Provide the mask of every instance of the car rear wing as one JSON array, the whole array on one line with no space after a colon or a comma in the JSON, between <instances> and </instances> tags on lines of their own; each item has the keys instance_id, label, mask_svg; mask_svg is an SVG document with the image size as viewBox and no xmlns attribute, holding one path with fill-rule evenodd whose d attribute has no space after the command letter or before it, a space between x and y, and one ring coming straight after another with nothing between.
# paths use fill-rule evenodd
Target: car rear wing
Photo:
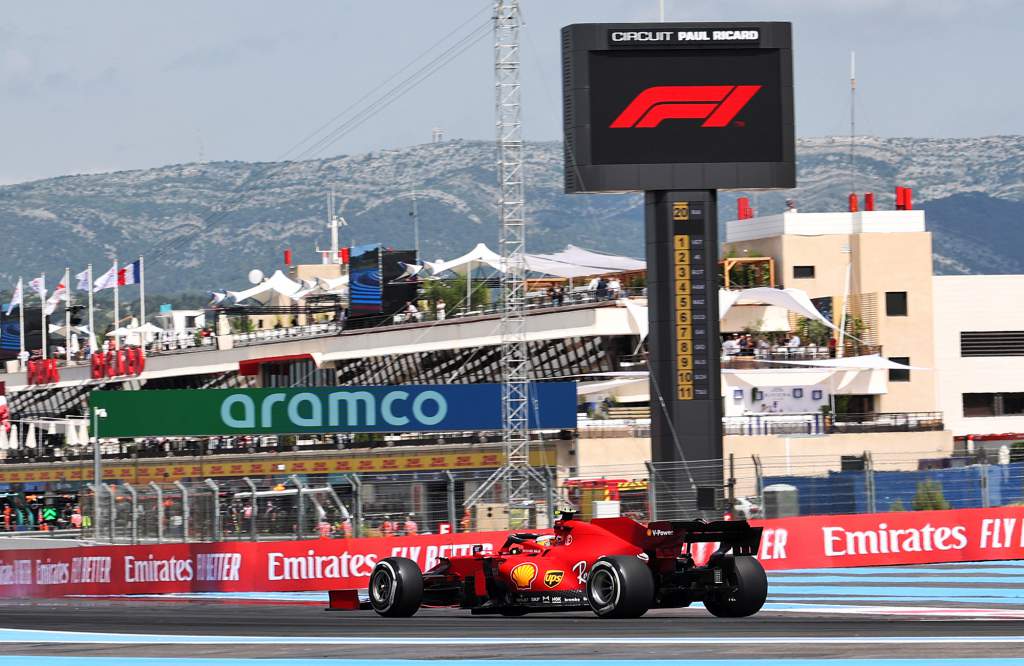
<instances>
[{"instance_id":1,"label":"car rear wing","mask_svg":"<svg viewBox=\"0 0 1024 666\"><path fill-rule=\"evenodd\" d=\"M762 532L762 527L753 527L746 521L720 521L708 522L698 520L694 521L657 521L648 523L642 547L646 550L665 548L674 548L679 545L701 542L719 543L718 551L724 553L730 550L736 555L756 555L759 549Z\"/></svg>"}]
</instances>

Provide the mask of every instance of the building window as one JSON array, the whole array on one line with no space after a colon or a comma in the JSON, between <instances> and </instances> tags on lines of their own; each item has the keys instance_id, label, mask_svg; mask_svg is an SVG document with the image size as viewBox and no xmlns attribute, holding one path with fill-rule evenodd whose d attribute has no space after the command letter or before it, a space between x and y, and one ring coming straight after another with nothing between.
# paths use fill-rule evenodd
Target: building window
<instances>
[{"instance_id":1,"label":"building window","mask_svg":"<svg viewBox=\"0 0 1024 666\"><path fill-rule=\"evenodd\" d=\"M963 413L965 417L978 417L1001 416L1024 415L1024 393L1018 392L1014 393L962 393Z\"/></svg>"},{"instance_id":2,"label":"building window","mask_svg":"<svg viewBox=\"0 0 1024 666\"><path fill-rule=\"evenodd\" d=\"M910 369L890 369L888 378L890 382L910 382ZM909 357L888 357L890 361L905 365L909 365L910 361Z\"/></svg>"},{"instance_id":3,"label":"building window","mask_svg":"<svg viewBox=\"0 0 1024 666\"><path fill-rule=\"evenodd\" d=\"M908 312L907 299L907 292L886 292L886 316L907 316Z\"/></svg>"},{"instance_id":4,"label":"building window","mask_svg":"<svg viewBox=\"0 0 1024 666\"><path fill-rule=\"evenodd\" d=\"M961 357L989 357L1012 356L1024 356L1024 331L962 331L960 335Z\"/></svg>"},{"instance_id":5,"label":"building window","mask_svg":"<svg viewBox=\"0 0 1024 666\"><path fill-rule=\"evenodd\" d=\"M807 279L815 277L815 267L813 266L793 266L793 279Z\"/></svg>"}]
</instances>

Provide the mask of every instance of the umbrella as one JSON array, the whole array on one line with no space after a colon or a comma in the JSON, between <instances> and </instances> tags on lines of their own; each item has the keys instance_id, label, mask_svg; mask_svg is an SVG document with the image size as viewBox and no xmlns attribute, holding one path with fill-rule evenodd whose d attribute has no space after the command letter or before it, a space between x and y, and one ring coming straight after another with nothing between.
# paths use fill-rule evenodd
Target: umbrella
<instances>
[{"instance_id":1,"label":"umbrella","mask_svg":"<svg viewBox=\"0 0 1024 666\"><path fill-rule=\"evenodd\" d=\"M28 449L36 449L35 427L33 423L30 423L27 428L25 439L25 447Z\"/></svg>"},{"instance_id":2,"label":"umbrella","mask_svg":"<svg viewBox=\"0 0 1024 666\"><path fill-rule=\"evenodd\" d=\"M47 435L55 435L57 432L57 424L55 421L51 421L48 425L47 430Z\"/></svg>"},{"instance_id":3,"label":"umbrella","mask_svg":"<svg viewBox=\"0 0 1024 666\"><path fill-rule=\"evenodd\" d=\"M15 423L11 428L8 448L12 449L16 449L20 448L19 443L19 434L18 427Z\"/></svg>"},{"instance_id":4,"label":"umbrella","mask_svg":"<svg viewBox=\"0 0 1024 666\"><path fill-rule=\"evenodd\" d=\"M84 445L89 442L89 438L88 421L81 421L79 428L79 433L78 438L80 445Z\"/></svg>"},{"instance_id":5,"label":"umbrella","mask_svg":"<svg viewBox=\"0 0 1024 666\"><path fill-rule=\"evenodd\" d=\"M66 430L66 445L69 447L76 447L80 446L78 434L78 426L73 422L68 422Z\"/></svg>"},{"instance_id":6,"label":"umbrella","mask_svg":"<svg viewBox=\"0 0 1024 666\"><path fill-rule=\"evenodd\" d=\"M6 428L2 425L0 425L0 450L6 450L9 446L9 440Z\"/></svg>"}]
</instances>

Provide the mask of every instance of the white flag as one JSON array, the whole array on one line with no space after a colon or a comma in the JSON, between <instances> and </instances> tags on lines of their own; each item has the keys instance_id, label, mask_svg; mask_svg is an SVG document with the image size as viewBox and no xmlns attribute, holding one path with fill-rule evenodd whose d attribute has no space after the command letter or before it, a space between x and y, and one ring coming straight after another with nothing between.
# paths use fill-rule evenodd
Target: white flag
<instances>
[{"instance_id":1,"label":"white flag","mask_svg":"<svg viewBox=\"0 0 1024 666\"><path fill-rule=\"evenodd\" d=\"M56 288L50 297L47 299L44 311L47 316L53 314L59 302L67 300L67 290L62 281Z\"/></svg>"},{"instance_id":2,"label":"white flag","mask_svg":"<svg viewBox=\"0 0 1024 666\"><path fill-rule=\"evenodd\" d=\"M20 277L11 299L6 309L6 314L10 315L14 308L22 305L23 301L23 282Z\"/></svg>"},{"instance_id":3,"label":"white flag","mask_svg":"<svg viewBox=\"0 0 1024 666\"><path fill-rule=\"evenodd\" d=\"M116 262L108 271L95 280L93 288L94 291L99 291L103 289L114 288L118 282L118 274Z\"/></svg>"},{"instance_id":4,"label":"white flag","mask_svg":"<svg viewBox=\"0 0 1024 666\"><path fill-rule=\"evenodd\" d=\"M42 299L44 295L46 290L45 283L45 274L39 277L34 279L29 282L29 286L35 291L38 296Z\"/></svg>"},{"instance_id":5,"label":"white flag","mask_svg":"<svg viewBox=\"0 0 1024 666\"><path fill-rule=\"evenodd\" d=\"M86 269L80 273L76 274L77 284L77 289L83 291L88 291L91 289L90 278L90 270Z\"/></svg>"}]
</instances>

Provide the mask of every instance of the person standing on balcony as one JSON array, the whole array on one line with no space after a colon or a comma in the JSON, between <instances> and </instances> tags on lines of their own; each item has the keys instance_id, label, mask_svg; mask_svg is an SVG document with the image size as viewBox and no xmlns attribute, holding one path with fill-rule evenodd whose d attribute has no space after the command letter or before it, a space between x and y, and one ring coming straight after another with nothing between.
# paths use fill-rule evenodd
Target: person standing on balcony
<instances>
[{"instance_id":1,"label":"person standing on balcony","mask_svg":"<svg viewBox=\"0 0 1024 666\"><path fill-rule=\"evenodd\" d=\"M438 297L435 304L436 318L439 321L445 320L446 316L446 303L442 297Z\"/></svg>"},{"instance_id":2,"label":"person standing on balcony","mask_svg":"<svg viewBox=\"0 0 1024 666\"><path fill-rule=\"evenodd\" d=\"M609 292L608 299L613 300L619 297L622 289L621 282L617 276L613 276L610 280L608 284L608 288Z\"/></svg>"},{"instance_id":3,"label":"person standing on balcony","mask_svg":"<svg viewBox=\"0 0 1024 666\"><path fill-rule=\"evenodd\" d=\"M829 358L836 358L837 354L837 342L835 337L830 337L827 342L828 354Z\"/></svg>"}]
</instances>

